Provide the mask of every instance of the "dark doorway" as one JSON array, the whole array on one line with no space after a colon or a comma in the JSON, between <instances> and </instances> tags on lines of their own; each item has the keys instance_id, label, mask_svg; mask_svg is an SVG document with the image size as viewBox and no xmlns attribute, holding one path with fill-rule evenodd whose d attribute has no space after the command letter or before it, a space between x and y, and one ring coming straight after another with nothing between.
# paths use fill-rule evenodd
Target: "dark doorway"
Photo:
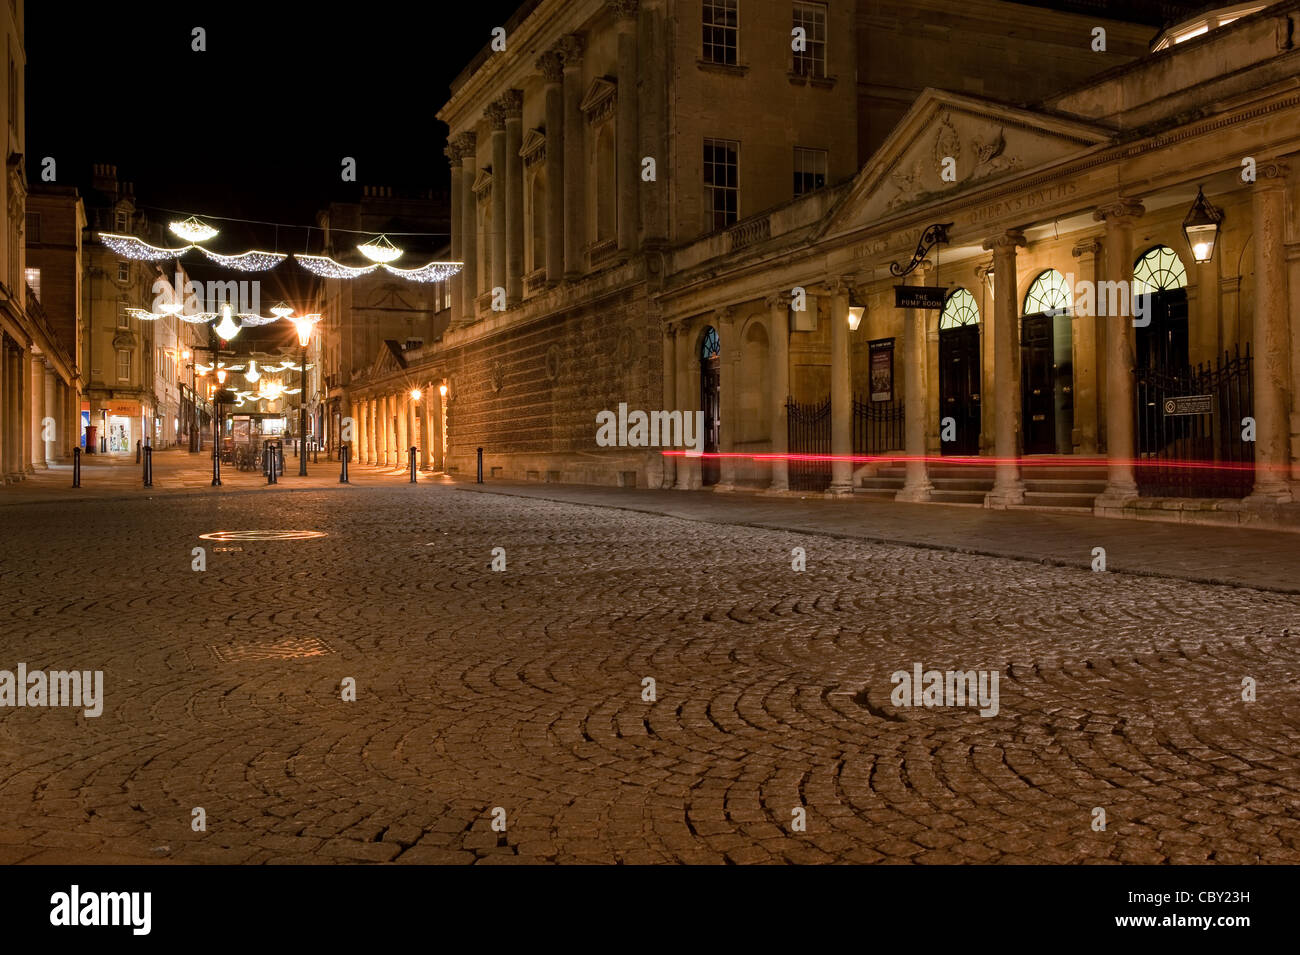
<instances>
[{"instance_id":1,"label":"dark doorway","mask_svg":"<svg viewBox=\"0 0 1300 955\"><path fill-rule=\"evenodd\" d=\"M719 449L720 423L720 345L717 330L710 326L705 330L701 344L700 371L701 393L701 407L703 411L704 427L702 450L705 455L701 462L702 483L706 486L717 484L720 478L720 461L716 456Z\"/></svg>"},{"instance_id":2,"label":"dark doorway","mask_svg":"<svg viewBox=\"0 0 1300 955\"><path fill-rule=\"evenodd\" d=\"M1053 315L1049 313L1023 317L1021 324L1022 402L1024 445L1025 454L1056 452L1056 438L1055 401L1056 385L1054 363Z\"/></svg>"},{"instance_id":3,"label":"dark doorway","mask_svg":"<svg viewBox=\"0 0 1300 955\"><path fill-rule=\"evenodd\" d=\"M953 418L955 423L955 440L941 440L941 453L947 455L978 455L981 426L981 404L980 327L977 323L939 330L940 411L940 433L944 433L944 419Z\"/></svg>"},{"instance_id":4,"label":"dark doorway","mask_svg":"<svg viewBox=\"0 0 1300 955\"><path fill-rule=\"evenodd\" d=\"M1147 370L1171 375L1183 372L1189 365L1188 303L1185 289L1180 288L1160 291L1141 297L1149 307L1150 322L1148 326L1136 328L1136 366L1139 371Z\"/></svg>"}]
</instances>

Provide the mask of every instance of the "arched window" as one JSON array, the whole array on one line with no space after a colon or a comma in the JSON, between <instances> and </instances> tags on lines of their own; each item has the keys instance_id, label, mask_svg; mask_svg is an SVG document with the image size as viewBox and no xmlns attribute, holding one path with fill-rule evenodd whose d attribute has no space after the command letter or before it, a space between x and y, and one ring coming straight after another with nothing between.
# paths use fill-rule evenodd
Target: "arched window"
<instances>
[{"instance_id":1,"label":"arched window","mask_svg":"<svg viewBox=\"0 0 1300 955\"><path fill-rule=\"evenodd\" d=\"M1063 314L1072 308L1072 297L1071 290L1063 275L1055 270L1045 270L1031 284L1025 298L1023 315L1035 315L1043 313Z\"/></svg>"},{"instance_id":2,"label":"arched window","mask_svg":"<svg viewBox=\"0 0 1300 955\"><path fill-rule=\"evenodd\" d=\"M949 295L942 310L939 321L939 329L954 328L969 325L977 325L980 321L980 314L978 306L972 294L966 288L958 288Z\"/></svg>"},{"instance_id":3,"label":"arched window","mask_svg":"<svg viewBox=\"0 0 1300 955\"><path fill-rule=\"evenodd\" d=\"M706 330L701 342L701 361L707 361L720 355L720 345L718 333L714 327L710 326Z\"/></svg>"},{"instance_id":4,"label":"arched window","mask_svg":"<svg viewBox=\"0 0 1300 955\"><path fill-rule=\"evenodd\" d=\"M1134 267L1134 295L1143 295L1163 291L1186 288L1187 276L1185 268L1176 252L1168 246L1156 246L1139 257Z\"/></svg>"}]
</instances>

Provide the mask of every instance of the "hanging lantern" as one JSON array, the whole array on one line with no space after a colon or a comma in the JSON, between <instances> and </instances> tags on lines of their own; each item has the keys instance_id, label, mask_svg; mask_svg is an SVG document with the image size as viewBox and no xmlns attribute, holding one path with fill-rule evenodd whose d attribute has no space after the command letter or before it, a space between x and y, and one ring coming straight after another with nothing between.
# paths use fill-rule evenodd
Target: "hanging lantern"
<instances>
[{"instance_id":1,"label":"hanging lantern","mask_svg":"<svg viewBox=\"0 0 1300 955\"><path fill-rule=\"evenodd\" d=\"M227 303L222 306L222 320L214 327L214 331L225 341L231 341L237 336L240 330L240 326L233 321L231 304Z\"/></svg>"},{"instance_id":2,"label":"hanging lantern","mask_svg":"<svg viewBox=\"0 0 1300 955\"><path fill-rule=\"evenodd\" d=\"M1183 230L1194 259L1199 264L1207 263L1212 260L1223 214L1221 210L1212 205L1204 196L1202 189L1198 186L1198 194L1186 219L1183 224Z\"/></svg>"},{"instance_id":3,"label":"hanging lantern","mask_svg":"<svg viewBox=\"0 0 1300 955\"><path fill-rule=\"evenodd\" d=\"M357 246L358 250L370 260L379 263L386 263L394 261L404 253L392 244L385 234L379 237Z\"/></svg>"}]
</instances>

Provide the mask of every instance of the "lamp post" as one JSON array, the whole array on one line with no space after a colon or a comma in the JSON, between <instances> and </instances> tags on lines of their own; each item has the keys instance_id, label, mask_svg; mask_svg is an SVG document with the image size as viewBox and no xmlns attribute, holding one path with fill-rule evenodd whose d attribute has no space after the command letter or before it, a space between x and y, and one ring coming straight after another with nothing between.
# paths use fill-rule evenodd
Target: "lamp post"
<instances>
[{"instance_id":1,"label":"lamp post","mask_svg":"<svg viewBox=\"0 0 1300 955\"><path fill-rule=\"evenodd\" d=\"M293 317L293 309L282 302L270 310L281 319L288 319L292 321L296 330L300 346L300 385L298 438L299 442L299 476L307 476L306 463L306 381L305 377L306 365L306 352L313 328L320 316L315 314L298 317Z\"/></svg>"}]
</instances>

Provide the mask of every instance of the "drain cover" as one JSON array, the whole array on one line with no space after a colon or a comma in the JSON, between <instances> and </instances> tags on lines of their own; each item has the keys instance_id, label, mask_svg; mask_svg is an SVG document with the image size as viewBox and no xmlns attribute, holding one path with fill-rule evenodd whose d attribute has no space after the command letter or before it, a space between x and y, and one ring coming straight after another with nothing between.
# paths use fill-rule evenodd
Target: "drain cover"
<instances>
[{"instance_id":1,"label":"drain cover","mask_svg":"<svg viewBox=\"0 0 1300 955\"><path fill-rule=\"evenodd\" d=\"M324 532L305 530L244 530L242 531L218 531L200 535L200 539L228 542L234 541L304 540L322 538L328 535Z\"/></svg>"},{"instance_id":2,"label":"drain cover","mask_svg":"<svg viewBox=\"0 0 1300 955\"><path fill-rule=\"evenodd\" d=\"M334 652L332 648L323 641L314 637L292 638L266 643L211 645L209 648L220 662L225 663L265 660L283 660L304 658L318 656Z\"/></svg>"}]
</instances>

